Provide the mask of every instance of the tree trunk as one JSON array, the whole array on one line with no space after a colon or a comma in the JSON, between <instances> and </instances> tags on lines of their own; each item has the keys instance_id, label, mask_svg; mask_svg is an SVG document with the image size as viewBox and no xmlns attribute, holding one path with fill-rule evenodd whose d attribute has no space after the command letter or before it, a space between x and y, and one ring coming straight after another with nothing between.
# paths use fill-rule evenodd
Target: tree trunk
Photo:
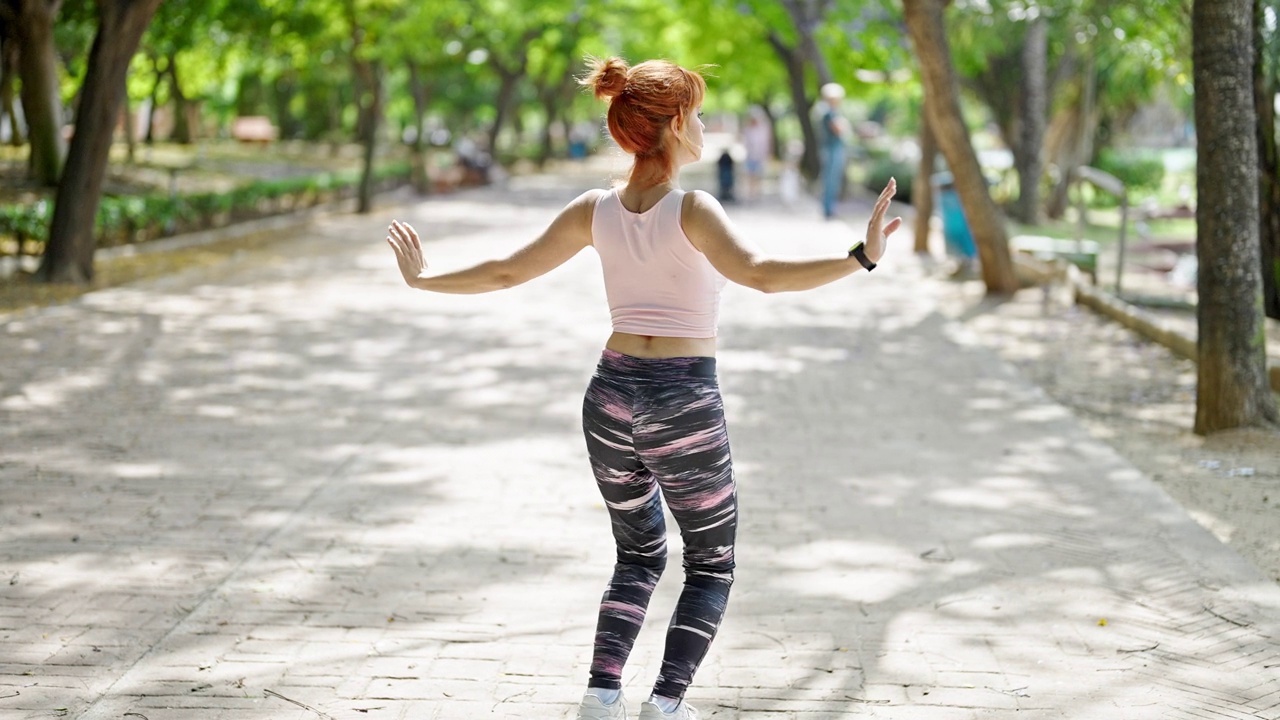
<instances>
[{"instance_id":1,"label":"tree trunk","mask_svg":"<svg viewBox=\"0 0 1280 720\"><path fill-rule=\"evenodd\" d=\"M518 83L524 73L508 69L495 63L500 79L499 89L495 101L495 117L489 132L488 143L490 152L496 163L498 138L509 114Z\"/></svg>"},{"instance_id":2,"label":"tree trunk","mask_svg":"<svg viewBox=\"0 0 1280 720\"><path fill-rule=\"evenodd\" d=\"M127 93L122 99L122 107L121 116L123 127L123 132L126 145L126 163L130 165L135 164L135 158L136 146L135 137L136 131L135 120Z\"/></svg>"},{"instance_id":3,"label":"tree trunk","mask_svg":"<svg viewBox=\"0 0 1280 720\"><path fill-rule=\"evenodd\" d=\"M833 82L833 76L817 42L816 36L831 5L831 0L783 0L782 4L790 19L797 36L797 51L806 63L814 68L819 85Z\"/></svg>"},{"instance_id":4,"label":"tree trunk","mask_svg":"<svg viewBox=\"0 0 1280 720\"><path fill-rule=\"evenodd\" d=\"M292 109L293 100L298 91L298 83L295 71L289 69L276 78L271 87L271 102L280 139L294 139L306 134L305 127Z\"/></svg>"},{"instance_id":5,"label":"tree trunk","mask_svg":"<svg viewBox=\"0 0 1280 720\"><path fill-rule=\"evenodd\" d=\"M1 120L7 119L10 130L10 144L16 147L23 145L24 135L18 121L15 103L14 79L17 77L19 56L17 43L11 26L0 28L5 32L1 32L3 45L0 49L0 110Z\"/></svg>"},{"instance_id":6,"label":"tree trunk","mask_svg":"<svg viewBox=\"0 0 1280 720\"><path fill-rule=\"evenodd\" d=\"M429 96L433 90L424 82L423 74L417 63L412 60L406 62L409 72L409 88L414 106L415 129L414 140L412 147L412 183L416 192L423 195L431 193L430 171L427 163L426 153L429 146L428 139L424 137Z\"/></svg>"},{"instance_id":7,"label":"tree trunk","mask_svg":"<svg viewBox=\"0 0 1280 720\"><path fill-rule=\"evenodd\" d=\"M779 137L778 130L778 120L771 109L771 103L768 97L760 99L756 104L764 115L769 125L770 131L770 146L772 149L772 157L776 160L780 161L785 159L785 148Z\"/></svg>"},{"instance_id":8,"label":"tree trunk","mask_svg":"<svg viewBox=\"0 0 1280 720\"><path fill-rule=\"evenodd\" d=\"M1012 295L1018 288L1002 217L991 197L960 110L957 83L945 30L942 1L938 0L904 0L905 17L915 53L920 64L928 103L929 121L937 137L937 142L948 163L969 226L977 246L983 277L988 293L994 295Z\"/></svg>"},{"instance_id":9,"label":"tree trunk","mask_svg":"<svg viewBox=\"0 0 1280 720\"><path fill-rule=\"evenodd\" d=\"M87 283L93 278L94 226L115 125L125 92L125 82L129 66L140 40L161 0L98 0L100 23L89 57L76 120L76 129L68 155L66 167L56 195L49 237L38 274L44 281Z\"/></svg>"},{"instance_id":10,"label":"tree trunk","mask_svg":"<svg viewBox=\"0 0 1280 720\"><path fill-rule=\"evenodd\" d=\"M540 88L539 92L546 120L541 139L541 148L538 161L540 168L554 155L554 140L551 130L554 123L562 119L562 108L571 106L577 82L571 68L566 68L563 75L553 86Z\"/></svg>"},{"instance_id":11,"label":"tree trunk","mask_svg":"<svg viewBox=\"0 0 1280 720\"><path fill-rule=\"evenodd\" d=\"M544 124L541 135L539 152L537 162L539 169L543 168L555 153L555 144L553 132L553 126L560 118L558 98L549 96L543 98L542 104L544 113Z\"/></svg>"},{"instance_id":12,"label":"tree trunk","mask_svg":"<svg viewBox=\"0 0 1280 720\"><path fill-rule=\"evenodd\" d=\"M1080 138L1081 132L1080 123L1084 122L1082 109L1075 103L1071 103L1068 107L1060 111L1050 124L1047 134L1046 153L1057 170L1049 196L1046 200L1045 214L1049 219L1058 220L1064 216L1069 202L1068 193L1072 176L1079 165Z\"/></svg>"},{"instance_id":13,"label":"tree trunk","mask_svg":"<svg viewBox=\"0 0 1280 720\"><path fill-rule=\"evenodd\" d=\"M155 78L150 95L150 103L147 109L147 128L143 140L149 146L154 144L156 138L155 127L156 116L159 106L160 90L167 72L160 67L160 58L152 57L152 65Z\"/></svg>"},{"instance_id":14,"label":"tree trunk","mask_svg":"<svg viewBox=\"0 0 1280 720\"><path fill-rule=\"evenodd\" d=\"M185 145L191 144L193 140L189 117L188 116L190 105L181 87L176 58L176 52L168 57L168 72L174 111L174 124L171 138L174 142Z\"/></svg>"},{"instance_id":15,"label":"tree trunk","mask_svg":"<svg viewBox=\"0 0 1280 720\"><path fill-rule=\"evenodd\" d=\"M1274 99L1280 90L1280 84L1275 76L1268 74L1265 60L1264 7L1262 0L1255 0L1255 25L1254 88L1259 149L1259 195L1261 267L1265 315L1280 320L1280 153L1277 146L1276 120Z\"/></svg>"},{"instance_id":16,"label":"tree trunk","mask_svg":"<svg viewBox=\"0 0 1280 720\"><path fill-rule=\"evenodd\" d=\"M1043 151L1047 106L1047 22L1041 14L1029 23L1022 53L1022 82L1023 86L1019 144L1021 148L1017 166L1020 187L1018 200L1014 207L1014 216L1021 222L1031 225L1039 224L1041 218L1040 197L1040 181L1043 174Z\"/></svg>"},{"instance_id":17,"label":"tree trunk","mask_svg":"<svg viewBox=\"0 0 1280 720\"><path fill-rule=\"evenodd\" d=\"M22 79L21 99L27 125L30 145L30 169L32 178L39 184L51 187L57 185L66 153L66 144L62 134L62 120L58 73L58 61L55 51L53 33L54 21L62 0L22 0L18 3L20 11L16 28L19 48L19 69Z\"/></svg>"},{"instance_id":18,"label":"tree trunk","mask_svg":"<svg viewBox=\"0 0 1280 720\"><path fill-rule=\"evenodd\" d=\"M1254 175L1258 166L1256 109L1254 105L1253 56L1239 49L1253 46L1253 0L1195 0L1192 11L1192 35L1195 120L1197 129L1198 325L1198 376L1195 433L1202 434L1278 420L1267 374L1259 265L1258 185Z\"/></svg>"},{"instance_id":19,"label":"tree trunk","mask_svg":"<svg viewBox=\"0 0 1280 720\"><path fill-rule=\"evenodd\" d=\"M935 171L938 152L938 145L929 123L929 102L926 97L921 112L920 144L921 156L917 176L911 187L911 198L915 213L915 234L914 251L918 254L926 255L930 253L930 228L934 205L932 178Z\"/></svg>"},{"instance_id":20,"label":"tree trunk","mask_svg":"<svg viewBox=\"0 0 1280 720\"><path fill-rule=\"evenodd\" d=\"M1081 87L1082 100L1079 107L1072 110L1075 122L1069 129L1075 133L1065 138L1065 150L1059 154L1059 176L1047 204L1046 213L1051 219L1062 219L1068 206L1069 188L1078 167L1089 164L1093 160L1094 148L1094 139L1098 132L1100 116L1095 107L1098 76L1095 56L1091 50L1086 62Z\"/></svg>"},{"instance_id":21,"label":"tree trunk","mask_svg":"<svg viewBox=\"0 0 1280 720\"><path fill-rule=\"evenodd\" d=\"M805 90L806 80L805 64L802 54L797 50L786 45L776 33L770 32L768 41L782 61L787 71L789 89L796 116L800 126L804 145L803 152L800 162L800 169L803 176L811 181L817 178L820 172L821 164L818 148L818 140L810 112L812 103Z\"/></svg>"},{"instance_id":22,"label":"tree trunk","mask_svg":"<svg viewBox=\"0 0 1280 720\"><path fill-rule=\"evenodd\" d=\"M360 110L363 120L364 135L361 139L363 147L363 167L358 192L357 213L364 214L371 212L373 207L374 177L377 138L382 118L382 72L380 62L363 60L358 62L361 85L364 89L364 93L360 100Z\"/></svg>"}]
</instances>

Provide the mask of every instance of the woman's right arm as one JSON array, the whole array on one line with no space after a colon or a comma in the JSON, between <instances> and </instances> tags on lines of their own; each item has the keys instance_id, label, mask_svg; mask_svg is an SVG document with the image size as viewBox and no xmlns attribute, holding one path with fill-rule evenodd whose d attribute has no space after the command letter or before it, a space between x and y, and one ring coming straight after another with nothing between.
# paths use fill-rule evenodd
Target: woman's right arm
<instances>
[{"instance_id":1,"label":"woman's right arm","mask_svg":"<svg viewBox=\"0 0 1280 720\"><path fill-rule=\"evenodd\" d=\"M718 202L710 194L697 191L687 194L680 223L691 243L705 255L714 268L730 281L768 293L812 289L845 277L862 268L861 264L846 252L825 257L799 259L769 257L736 230ZM896 188L896 181L891 179L878 198L868 226L865 253L872 262L878 262L884 253L885 239L901 225L901 218L894 218L885 225L884 218Z\"/></svg>"},{"instance_id":2,"label":"woman's right arm","mask_svg":"<svg viewBox=\"0 0 1280 720\"><path fill-rule=\"evenodd\" d=\"M541 235L506 258L485 261L463 269L441 273L432 273L428 271L419 236L410 224L394 221L388 231L387 241L395 252L398 265L407 284L416 289L453 294L475 294L510 288L538 277L561 265L591 243L591 225L595 205L602 191L592 190L583 194L567 205Z\"/></svg>"}]
</instances>

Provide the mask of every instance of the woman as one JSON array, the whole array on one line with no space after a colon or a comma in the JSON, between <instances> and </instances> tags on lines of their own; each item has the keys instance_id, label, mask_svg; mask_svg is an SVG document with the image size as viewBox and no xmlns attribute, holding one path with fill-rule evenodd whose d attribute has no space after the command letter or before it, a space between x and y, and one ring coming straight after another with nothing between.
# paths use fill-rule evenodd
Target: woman
<instances>
[{"instance_id":1,"label":"woman","mask_svg":"<svg viewBox=\"0 0 1280 720\"><path fill-rule=\"evenodd\" d=\"M538 238L506 258L438 274L427 270L418 234L408 224L393 222L388 237L406 283L417 289L450 293L478 293L513 287L546 273L592 245L600 256L614 326L584 400L583 424L591 466L610 515L618 559L600 607L588 688L579 709L579 720L618 720L626 717L620 675L667 557L663 499L678 523L684 543L685 584L667 633L664 658L652 695L642 704L640 720L698 719L698 713L682 699L721 622L733 577L737 503L724 415L715 375L716 326L720 291L726 279L765 292L811 289L874 266L901 218L882 223L896 185L892 179L877 201L865 240L846 253L811 259L770 259L739 234L711 194L679 190L678 169L701 158L704 126L698 116L706 86L699 74L665 61L648 61L631 68L620 58L592 61L589 75L581 82L609 101L608 128L616 143L635 158L628 180L612 190L589 190L570 203Z\"/></svg>"}]
</instances>

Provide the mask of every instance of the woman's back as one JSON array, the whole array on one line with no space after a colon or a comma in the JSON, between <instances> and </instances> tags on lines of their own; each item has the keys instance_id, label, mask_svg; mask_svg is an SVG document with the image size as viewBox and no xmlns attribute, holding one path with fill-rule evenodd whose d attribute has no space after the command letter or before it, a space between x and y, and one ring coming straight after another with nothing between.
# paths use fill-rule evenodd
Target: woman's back
<instances>
[{"instance_id":1,"label":"woman's back","mask_svg":"<svg viewBox=\"0 0 1280 720\"><path fill-rule=\"evenodd\" d=\"M621 191L615 190L600 196L592 218L592 242L601 260L614 331L636 335L684 338L713 338L716 334L720 292L726 282L701 252L690 243L681 226L684 192L674 188L639 213L625 207Z\"/></svg>"}]
</instances>

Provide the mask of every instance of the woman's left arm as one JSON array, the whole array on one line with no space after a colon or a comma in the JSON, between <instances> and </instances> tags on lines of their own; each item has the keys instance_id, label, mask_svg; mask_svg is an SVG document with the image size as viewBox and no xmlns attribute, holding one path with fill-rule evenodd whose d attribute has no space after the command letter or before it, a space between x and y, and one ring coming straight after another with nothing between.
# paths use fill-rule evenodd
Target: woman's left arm
<instances>
[{"instance_id":1,"label":"woman's left arm","mask_svg":"<svg viewBox=\"0 0 1280 720\"><path fill-rule=\"evenodd\" d=\"M514 287L540 276L563 264L591 243L591 223L595 205L602 190L592 190L581 195L564 208L553 222L534 240L506 258L487 261L459 270L435 274L429 273L418 233L411 225L395 220L389 228L387 240L395 252L400 270L407 284L415 289L454 294L476 294Z\"/></svg>"}]
</instances>

